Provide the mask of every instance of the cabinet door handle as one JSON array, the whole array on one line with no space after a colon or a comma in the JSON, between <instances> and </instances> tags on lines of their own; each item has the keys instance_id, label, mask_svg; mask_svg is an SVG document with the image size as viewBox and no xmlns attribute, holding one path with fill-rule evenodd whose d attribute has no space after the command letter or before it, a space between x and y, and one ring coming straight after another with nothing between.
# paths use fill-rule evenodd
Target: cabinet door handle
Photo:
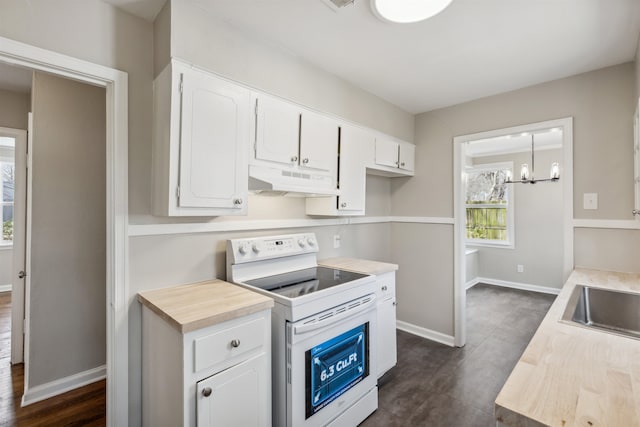
<instances>
[{"instance_id":1,"label":"cabinet door handle","mask_svg":"<svg viewBox=\"0 0 640 427\"><path fill-rule=\"evenodd\" d=\"M342 202L340 206L343 208L346 208L347 207L347 203L346 202Z\"/></svg>"},{"instance_id":2,"label":"cabinet door handle","mask_svg":"<svg viewBox=\"0 0 640 427\"><path fill-rule=\"evenodd\" d=\"M383 285L381 289L383 290L381 291L387 291L388 289L389 288L385 285Z\"/></svg>"},{"instance_id":3,"label":"cabinet door handle","mask_svg":"<svg viewBox=\"0 0 640 427\"><path fill-rule=\"evenodd\" d=\"M396 306L397 304L398 303L394 301L393 304L393 306Z\"/></svg>"},{"instance_id":4,"label":"cabinet door handle","mask_svg":"<svg viewBox=\"0 0 640 427\"><path fill-rule=\"evenodd\" d=\"M632 213L635 217L635 215L640 215L640 209L634 209L633 208Z\"/></svg>"},{"instance_id":5,"label":"cabinet door handle","mask_svg":"<svg viewBox=\"0 0 640 427\"><path fill-rule=\"evenodd\" d=\"M242 205L243 201L241 198L238 198L233 200L234 205Z\"/></svg>"},{"instance_id":6,"label":"cabinet door handle","mask_svg":"<svg viewBox=\"0 0 640 427\"><path fill-rule=\"evenodd\" d=\"M205 397L209 397L212 393L212 389L209 387L205 387L202 391L202 395Z\"/></svg>"},{"instance_id":7,"label":"cabinet door handle","mask_svg":"<svg viewBox=\"0 0 640 427\"><path fill-rule=\"evenodd\" d=\"M403 168L405 166L405 162L401 162L400 166L401 165Z\"/></svg>"},{"instance_id":8,"label":"cabinet door handle","mask_svg":"<svg viewBox=\"0 0 640 427\"><path fill-rule=\"evenodd\" d=\"M298 156L291 156L291 162L297 162L298 160Z\"/></svg>"},{"instance_id":9,"label":"cabinet door handle","mask_svg":"<svg viewBox=\"0 0 640 427\"><path fill-rule=\"evenodd\" d=\"M397 162L396 160L395 165L398 166L399 164L398 160Z\"/></svg>"},{"instance_id":10,"label":"cabinet door handle","mask_svg":"<svg viewBox=\"0 0 640 427\"><path fill-rule=\"evenodd\" d=\"M309 159L307 158L306 158L302 160L303 164L307 164L309 163Z\"/></svg>"},{"instance_id":11,"label":"cabinet door handle","mask_svg":"<svg viewBox=\"0 0 640 427\"><path fill-rule=\"evenodd\" d=\"M233 348L238 348L240 345L240 340L238 339L233 339L230 343Z\"/></svg>"}]
</instances>

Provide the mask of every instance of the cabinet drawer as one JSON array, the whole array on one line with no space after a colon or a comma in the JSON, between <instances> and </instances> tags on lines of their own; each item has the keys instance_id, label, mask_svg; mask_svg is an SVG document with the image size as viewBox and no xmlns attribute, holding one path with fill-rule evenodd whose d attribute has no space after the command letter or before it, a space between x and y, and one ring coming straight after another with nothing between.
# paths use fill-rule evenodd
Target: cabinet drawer
<instances>
[{"instance_id":1,"label":"cabinet drawer","mask_svg":"<svg viewBox=\"0 0 640 427\"><path fill-rule=\"evenodd\" d=\"M195 359L194 372L196 372L224 361L249 352L265 345L265 319L261 318L252 321L228 328L210 335L201 338L195 339L194 343Z\"/></svg>"}]
</instances>

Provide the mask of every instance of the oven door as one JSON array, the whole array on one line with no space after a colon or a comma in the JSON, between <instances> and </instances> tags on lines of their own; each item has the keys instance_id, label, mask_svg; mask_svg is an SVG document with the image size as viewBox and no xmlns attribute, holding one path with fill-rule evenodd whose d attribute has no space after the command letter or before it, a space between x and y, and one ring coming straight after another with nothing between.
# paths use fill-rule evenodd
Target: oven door
<instances>
[{"instance_id":1,"label":"oven door","mask_svg":"<svg viewBox=\"0 0 640 427\"><path fill-rule=\"evenodd\" d=\"M287 322L287 426L324 426L351 407L376 386L377 354L377 341L376 306L375 295L371 294L294 323Z\"/></svg>"}]
</instances>

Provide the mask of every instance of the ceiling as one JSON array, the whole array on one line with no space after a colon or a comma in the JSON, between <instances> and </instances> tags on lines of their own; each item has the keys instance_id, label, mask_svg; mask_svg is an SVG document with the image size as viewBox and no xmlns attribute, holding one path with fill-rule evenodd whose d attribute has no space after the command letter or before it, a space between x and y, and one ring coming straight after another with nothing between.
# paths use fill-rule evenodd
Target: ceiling
<instances>
[{"instance_id":1,"label":"ceiling","mask_svg":"<svg viewBox=\"0 0 640 427\"><path fill-rule=\"evenodd\" d=\"M633 60L640 32L640 0L454 0L449 8L431 19L415 24L392 24L382 22L372 14L369 0L360 0L335 12L321 0L183 0L195 2L215 16L258 40L273 44L374 94L412 113L419 113L455 104ZM148 19L154 18L165 0L103 0Z\"/></svg>"}]
</instances>

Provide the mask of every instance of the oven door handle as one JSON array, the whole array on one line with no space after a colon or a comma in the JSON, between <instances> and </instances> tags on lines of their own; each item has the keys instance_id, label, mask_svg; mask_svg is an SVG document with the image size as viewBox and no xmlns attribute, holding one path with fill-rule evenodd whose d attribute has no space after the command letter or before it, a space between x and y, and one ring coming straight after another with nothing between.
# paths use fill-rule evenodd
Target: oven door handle
<instances>
[{"instance_id":1,"label":"oven door handle","mask_svg":"<svg viewBox=\"0 0 640 427\"><path fill-rule=\"evenodd\" d=\"M312 323L294 326L294 334L299 335L322 328L327 326L347 319L355 316L361 313L375 308L376 300L375 294L374 296L373 294L371 300L355 308L346 311L340 314L331 317L324 320Z\"/></svg>"}]
</instances>

